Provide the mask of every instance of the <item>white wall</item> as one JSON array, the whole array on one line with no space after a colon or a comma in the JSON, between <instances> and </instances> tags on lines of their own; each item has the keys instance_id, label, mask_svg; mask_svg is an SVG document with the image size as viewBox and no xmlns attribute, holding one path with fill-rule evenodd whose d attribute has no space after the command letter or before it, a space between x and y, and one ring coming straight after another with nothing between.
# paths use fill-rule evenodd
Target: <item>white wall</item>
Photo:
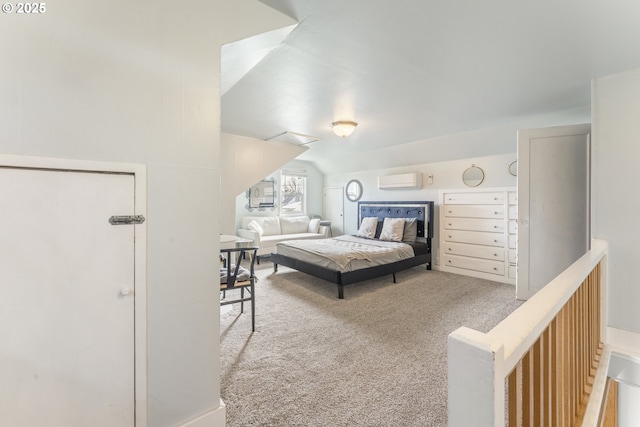
<instances>
[{"instance_id":1,"label":"white wall","mask_svg":"<svg viewBox=\"0 0 640 427\"><path fill-rule=\"evenodd\" d=\"M609 241L609 262L608 266L609 286L609 325L624 330L640 333L640 312L637 305L640 300L640 283L638 279L637 263L640 258L640 228L637 223L640 210L640 199L637 195L640 179L636 176L640 157L640 68L597 79L593 83L593 115L592 128L593 134L592 154L593 158L592 193L593 214L592 223L593 237Z\"/></svg>"},{"instance_id":2,"label":"white wall","mask_svg":"<svg viewBox=\"0 0 640 427\"><path fill-rule=\"evenodd\" d=\"M219 93L220 45L293 22L257 1L195 1L188 4L164 0L153 2L65 0L47 4L47 11L40 15L2 14L0 28L0 153L148 164L148 344L149 426L174 426L219 407L220 395L219 338L219 304L214 263L219 243L219 126L220 120Z\"/></svg>"},{"instance_id":3,"label":"white wall","mask_svg":"<svg viewBox=\"0 0 640 427\"><path fill-rule=\"evenodd\" d=\"M640 402L640 387L632 385L630 385L620 382L618 386L618 398L619 396L618 405L618 427L637 427L640 416L640 407L637 402Z\"/></svg>"}]
</instances>

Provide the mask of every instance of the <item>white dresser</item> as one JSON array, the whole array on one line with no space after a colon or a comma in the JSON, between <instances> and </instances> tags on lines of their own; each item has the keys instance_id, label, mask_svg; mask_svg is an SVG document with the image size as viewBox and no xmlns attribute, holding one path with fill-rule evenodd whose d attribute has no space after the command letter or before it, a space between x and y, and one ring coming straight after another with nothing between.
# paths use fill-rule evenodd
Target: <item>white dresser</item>
<instances>
[{"instance_id":1,"label":"white dresser","mask_svg":"<svg viewBox=\"0 0 640 427\"><path fill-rule=\"evenodd\" d=\"M479 190L444 190L440 192L440 270L514 284L516 280L517 250L517 193L515 187L509 188L491 188Z\"/></svg>"}]
</instances>

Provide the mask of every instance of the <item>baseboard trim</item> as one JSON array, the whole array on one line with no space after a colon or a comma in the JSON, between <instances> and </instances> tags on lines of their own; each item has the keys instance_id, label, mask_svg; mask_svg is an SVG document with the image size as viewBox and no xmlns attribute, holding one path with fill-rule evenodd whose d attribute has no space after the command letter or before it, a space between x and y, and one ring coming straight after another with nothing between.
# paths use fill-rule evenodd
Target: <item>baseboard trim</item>
<instances>
[{"instance_id":1,"label":"baseboard trim","mask_svg":"<svg viewBox=\"0 0 640 427\"><path fill-rule=\"evenodd\" d=\"M185 423L180 425L179 427L222 427L226 426L226 406L220 398L220 406L217 408L199 416Z\"/></svg>"},{"instance_id":2,"label":"baseboard trim","mask_svg":"<svg viewBox=\"0 0 640 427\"><path fill-rule=\"evenodd\" d=\"M627 353L635 355L640 355L640 334L633 332L619 329L611 327L607 327L606 332L606 342L615 352L615 349L623 350Z\"/></svg>"}]
</instances>

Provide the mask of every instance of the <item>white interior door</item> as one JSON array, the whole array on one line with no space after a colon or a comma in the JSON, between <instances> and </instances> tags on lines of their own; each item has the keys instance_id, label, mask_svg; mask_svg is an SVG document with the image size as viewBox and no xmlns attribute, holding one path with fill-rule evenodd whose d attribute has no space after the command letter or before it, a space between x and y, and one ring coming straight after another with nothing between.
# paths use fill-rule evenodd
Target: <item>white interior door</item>
<instances>
[{"instance_id":1,"label":"white interior door","mask_svg":"<svg viewBox=\"0 0 640 427\"><path fill-rule=\"evenodd\" d=\"M331 221L332 235L337 236L344 234L344 210L343 187L337 187L335 188L324 188L324 219Z\"/></svg>"},{"instance_id":2,"label":"white interior door","mask_svg":"<svg viewBox=\"0 0 640 427\"><path fill-rule=\"evenodd\" d=\"M589 250L590 244L590 124L535 129L518 131L518 244L517 295L518 299L528 299Z\"/></svg>"},{"instance_id":3,"label":"white interior door","mask_svg":"<svg viewBox=\"0 0 640 427\"><path fill-rule=\"evenodd\" d=\"M10 426L133 426L135 422L134 319L134 226L112 226L107 220L113 215L128 215L134 212L134 175L112 174L12 168L0 167L0 424Z\"/></svg>"}]
</instances>

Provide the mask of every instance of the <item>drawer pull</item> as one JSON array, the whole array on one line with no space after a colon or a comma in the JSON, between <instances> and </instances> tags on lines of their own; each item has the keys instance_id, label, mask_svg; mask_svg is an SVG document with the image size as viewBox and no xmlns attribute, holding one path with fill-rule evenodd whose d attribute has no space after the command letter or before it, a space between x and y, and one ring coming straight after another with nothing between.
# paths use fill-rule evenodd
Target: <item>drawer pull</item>
<instances>
[{"instance_id":1,"label":"drawer pull","mask_svg":"<svg viewBox=\"0 0 640 427\"><path fill-rule=\"evenodd\" d=\"M495 243L499 242L497 241L499 240L494 240Z\"/></svg>"},{"instance_id":2,"label":"drawer pull","mask_svg":"<svg viewBox=\"0 0 640 427\"><path fill-rule=\"evenodd\" d=\"M450 260L448 260L448 263L452 263L452 261Z\"/></svg>"}]
</instances>

